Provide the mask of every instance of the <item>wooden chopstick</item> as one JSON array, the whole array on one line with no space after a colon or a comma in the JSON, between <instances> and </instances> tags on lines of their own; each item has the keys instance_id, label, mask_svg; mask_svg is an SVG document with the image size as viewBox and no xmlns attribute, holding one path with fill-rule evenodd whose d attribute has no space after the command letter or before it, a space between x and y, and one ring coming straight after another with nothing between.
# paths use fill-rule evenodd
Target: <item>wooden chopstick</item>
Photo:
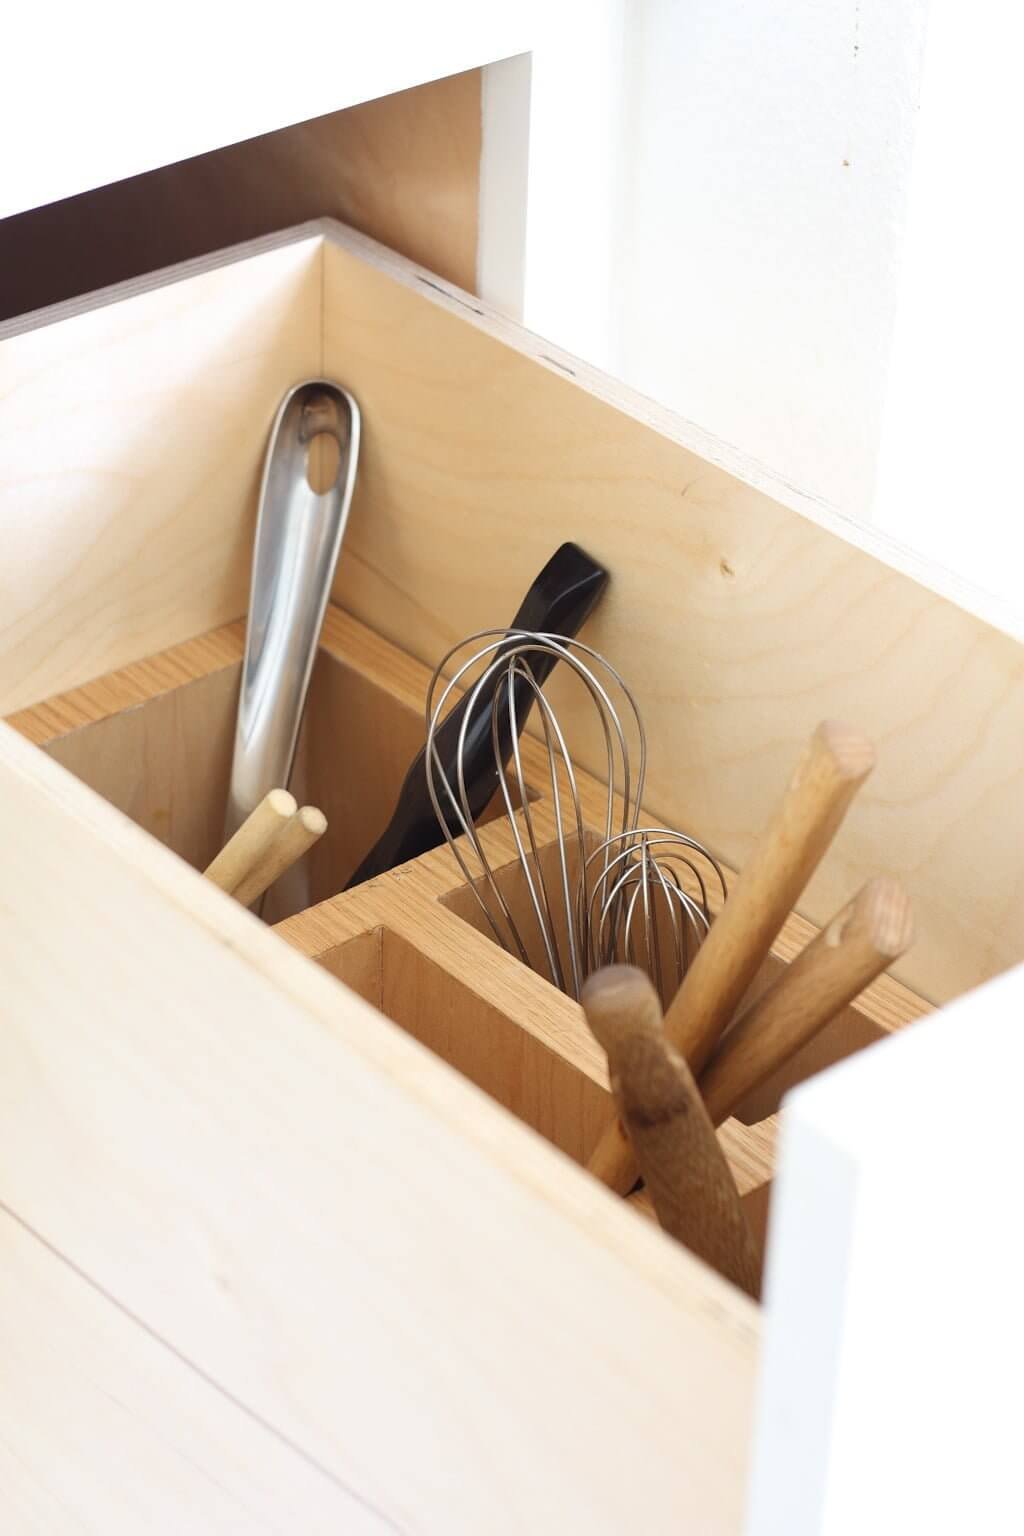
<instances>
[{"instance_id":1,"label":"wooden chopstick","mask_svg":"<svg viewBox=\"0 0 1024 1536\"><path fill-rule=\"evenodd\" d=\"M659 999L650 979L636 967L614 966L594 973L584 985L581 1001L591 1030L607 1053L613 1093L661 1227L753 1297L760 1293L760 1262L732 1175L687 1062L665 1039Z\"/></svg>"},{"instance_id":2,"label":"wooden chopstick","mask_svg":"<svg viewBox=\"0 0 1024 1536\"><path fill-rule=\"evenodd\" d=\"M854 796L874 766L875 752L867 737L836 721L825 721L816 728L780 804L697 953L664 1019L667 1038L685 1057L693 1074L700 1072L791 911L832 840ZM624 1128L612 1121L587 1164L595 1176L624 1195L636 1179L636 1166Z\"/></svg>"},{"instance_id":3,"label":"wooden chopstick","mask_svg":"<svg viewBox=\"0 0 1024 1536\"><path fill-rule=\"evenodd\" d=\"M296 811L282 826L261 859L253 865L233 893L238 901L247 906L255 902L277 879L312 847L327 830L327 821L322 811L313 806L305 806Z\"/></svg>"},{"instance_id":4,"label":"wooden chopstick","mask_svg":"<svg viewBox=\"0 0 1024 1536\"><path fill-rule=\"evenodd\" d=\"M293 795L280 787L271 790L250 814L205 870L204 876L229 894L235 894L240 884L266 856L282 829L296 813L297 803Z\"/></svg>"},{"instance_id":5,"label":"wooden chopstick","mask_svg":"<svg viewBox=\"0 0 1024 1536\"><path fill-rule=\"evenodd\" d=\"M833 918L763 995L750 1006L725 1036L700 1077L700 1089L713 1124L720 1125L748 1093L779 1068L909 947L914 934L910 901L900 881L883 875L868 882L849 905Z\"/></svg>"}]
</instances>

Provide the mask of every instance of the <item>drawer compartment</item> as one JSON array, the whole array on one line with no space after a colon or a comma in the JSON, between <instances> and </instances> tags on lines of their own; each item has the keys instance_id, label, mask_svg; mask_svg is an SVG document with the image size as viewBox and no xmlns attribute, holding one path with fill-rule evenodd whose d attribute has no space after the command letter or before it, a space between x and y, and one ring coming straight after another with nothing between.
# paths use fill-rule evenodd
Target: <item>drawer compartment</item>
<instances>
[{"instance_id":1,"label":"drawer compartment","mask_svg":"<svg viewBox=\"0 0 1024 1536\"><path fill-rule=\"evenodd\" d=\"M329 830L309 858L309 909L283 913L271 890L262 913L278 933L578 1163L585 1164L610 1114L606 1063L576 1004L551 985L511 831L502 819L485 832L485 851L499 887L527 941L532 970L499 947L453 855L443 847L347 893L341 888L386 824L409 763L422 743L429 670L332 605L324 625L292 780L297 796L326 810ZM239 621L9 717L12 726L199 870L221 845L245 624ZM814 1043L811 1068L801 1056L756 1095L758 1113L743 1111L752 1128L730 1121L721 1135L757 1228L763 1233L774 1140L770 1118L786 1085L913 1018L924 1006L909 993L887 1012L884 983L868 991ZM550 877L559 857L542 745L527 736L522 755L539 842L539 861ZM814 930L794 916L754 989L765 986ZM580 771L579 786L584 816L596 826L603 810L603 787ZM571 879L580 861L574 832L567 836ZM586 831L586 849L592 851L599 834Z\"/></svg>"}]
</instances>

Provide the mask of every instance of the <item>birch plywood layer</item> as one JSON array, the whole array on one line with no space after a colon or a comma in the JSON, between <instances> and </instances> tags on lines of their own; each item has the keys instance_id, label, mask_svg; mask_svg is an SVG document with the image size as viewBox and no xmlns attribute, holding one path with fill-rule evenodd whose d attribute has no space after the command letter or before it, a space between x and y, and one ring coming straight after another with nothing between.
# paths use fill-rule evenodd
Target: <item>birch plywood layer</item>
<instances>
[{"instance_id":1,"label":"birch plywood layer","mask_svg":"<svg viewBox=\"0 0 1024 1536\"><path fill-rule=\"evenodd\" d=\"M0 731L0 844L4 849L0 966L6 983L0 1040L0 1159L3 1207L118 1310L119 1355L99 1381L151 1369L154 1338L186 1370L243 1410L244 1427L200 1399L232 1442L228 1490L210 1488L209 1508L231 1495L236 1467L252 1467L251 1496L268 1524L281 1488L260 1504L268 1463L252 1421L370 1509L383 1529L432 1532L677 1529L681 1511L707 1532L740 1530L758 1316L750 1304L145 835L5 726ZM127 1530L121 1489L99 1489L93 1465L66 1464L60 1495L73 1506L81 1495L104 1530ZM0 1384L0 1443L17 1447L21 1371ZM16 1510L33 1497L33 1471L18 1463L4 1492ZM38 1317L34 1292L16 1283L11 1306L27 1332ZM39 1427L56 1459L63 1435L59 1404ZM107 1443L93 1421L98 1449L119 1462L125 1442ZM15 1239L0 1226L5 1265Z\"/></svg>"}]
</instances>

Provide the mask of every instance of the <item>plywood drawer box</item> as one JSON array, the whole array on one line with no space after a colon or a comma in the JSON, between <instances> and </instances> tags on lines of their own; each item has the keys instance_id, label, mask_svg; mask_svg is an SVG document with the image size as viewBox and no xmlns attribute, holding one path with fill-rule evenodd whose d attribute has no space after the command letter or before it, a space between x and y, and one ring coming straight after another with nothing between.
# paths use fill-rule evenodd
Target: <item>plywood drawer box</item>
<instances>
[{"instance_id":1,"label":"plywood drawer box","mask_svg":"<svg viewBox=\"0 0 1024 1536\"><path fill-rule=\"evenodd\" d=\"M579 1171L608 1110L605 1070L576 1007L474 929L453 859L444 849L342 897L334 895L382 825L420 735L428 667L459 635L505 619L555 544L574 537L612 570L614 581L587 635L637 686L651 741L648 809L741 864L810 727L826 714L855 719L879 741L880 766L775 954L782 964L871 872L895 870L912 886L921 937L896 978L878 984L722 1134L753 1215L764 1224L776 1110L786 1084L884 1035L1021 958L1021 659L1015 642L845 539L813 510L786 507L712 443L368 241L325 222L0 330L0 503L7 571L0 653L3 892L2 1254L3 1424L13 1455L13 1530L32 1529L51 1503L105 1529L195 1529L738 1531L742 1524L760 1324L759 1309ZM216 847L226 789L259 469L272 415L287 386L319 372L342 380L361 402L365 434L357 496L319 657L298 772L332 824L312 866L316 905L268 929L194 874ZM496 862L513 863L506 830L487 831Z\"/></svg>"}]
</instances>

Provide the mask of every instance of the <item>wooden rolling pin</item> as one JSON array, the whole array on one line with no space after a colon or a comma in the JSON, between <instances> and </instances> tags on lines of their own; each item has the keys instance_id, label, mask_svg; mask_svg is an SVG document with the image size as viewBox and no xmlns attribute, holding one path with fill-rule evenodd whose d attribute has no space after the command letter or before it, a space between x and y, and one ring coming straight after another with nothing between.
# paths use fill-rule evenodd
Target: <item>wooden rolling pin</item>
<instances>
[{"instance_id":1,"label":"wooden rolling pin","mask_svg":"<svg viewBox=\"0 0 1024 1536\"><path fill-rule=\"evenodd\" d=\"M293 795L283 788L276 788L271 790L249 815L203 873L205 877L229 894L235 894L239 886L266 857L275 840L297 811L297 803Z\"/></svg>"},{"instance_id":2,"label":"wooden rolling pin","mask_svg":"<svg viewBox=\"0 0 1024 1536\"><path fill-rule=\"evenodd\" d=\"M825 721L816 728L780 804L697 953L665 1017L665 1033L698 1076L783 925L832 840L856 792L875 764L874 748L865 736L835 721ZM590 1171L605 1183L625 1195L636 1180L636 1166L624 1128L615 1120L607 1129L589 1162Z\"/></svg>"},{"instance_id":3,"label":"wooden rolling pin","mask_svg":"<svg viewBox=\"0 0 1024 1536\"><path fill-rule=\"evenodd\" d=\"M760 1263L733 1178L686 1061L665 1039L659 999L649 978L634 966L613 966L594 973L584 985L581 1000L591 1030L607 1054L613 1092L661 1227L753 1297L759 1294Z\"/></svg>"},{"instance_id":4,"label":"wooden rolling pin","mask_svg":"<svg viewBox=\"0 0 1024 1536\"><path fill-rule=\"evenodd\" d=\"M236 899L245 906L251 905L289 868L309 850L327 830L327 821L322 811L313 806L305 806L295 812L280 829L261 859L255 863L233 892Z\"/></svg>"},{"instance_id":5,"label":"wooden rolling pin","mask_svg":"<svg viewBox=\"0 0 1024 1536\"><path fill-rule=\"evenodd\" d=\"M909 947L914 934L910 900L898 879L882 876L867 882L854 900L829 923L727 1033L700 1077L700 1089L713 1124L721 1125L751 1089L779 1068Z\"/></svg>"}]
</instances>

